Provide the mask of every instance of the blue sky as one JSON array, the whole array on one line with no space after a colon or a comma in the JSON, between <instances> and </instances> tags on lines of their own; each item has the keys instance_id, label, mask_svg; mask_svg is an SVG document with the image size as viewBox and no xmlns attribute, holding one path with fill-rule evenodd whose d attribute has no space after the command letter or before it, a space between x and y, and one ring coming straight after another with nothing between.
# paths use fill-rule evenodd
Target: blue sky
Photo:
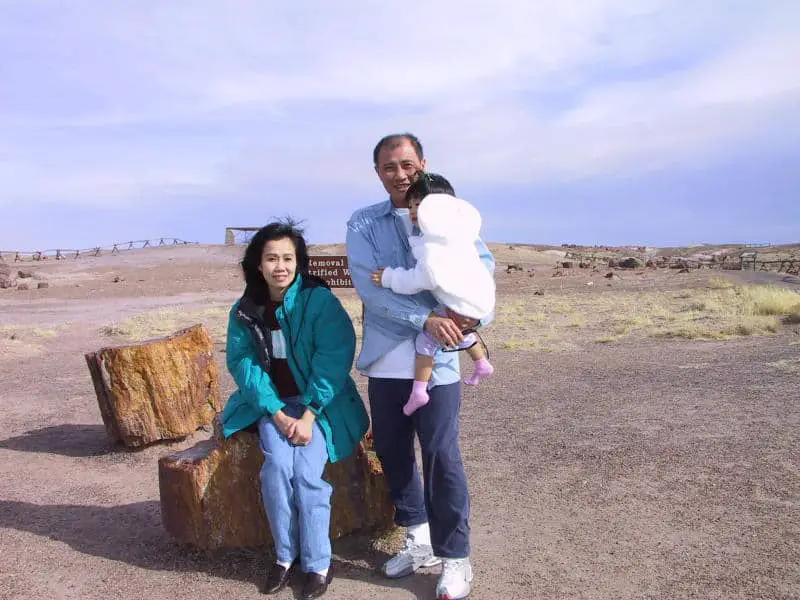
<instances>
[{"instance_id":1,"label":"blue sky","mask_svg":"<svg viewBox=\"0 0 800 600\"><path fill-rule=\"evenodd\" d=\"M433 0L395 4L365 0L294 3L247 1L74 0L64 3L0 0L0 250L83 247L164 236L221 244L225 226L260 225L287 213L306 220L311 242L343 242L346 219L356 208L385 198L371 164L371 148L384 133L408 130L422 138L430 168L449 177L459 194L482 209L486 240L534 243L635 244L673 245L727 241L800 242L800 3L793 1L594 0L590 2Z\"/></svg>"}]
</instances>

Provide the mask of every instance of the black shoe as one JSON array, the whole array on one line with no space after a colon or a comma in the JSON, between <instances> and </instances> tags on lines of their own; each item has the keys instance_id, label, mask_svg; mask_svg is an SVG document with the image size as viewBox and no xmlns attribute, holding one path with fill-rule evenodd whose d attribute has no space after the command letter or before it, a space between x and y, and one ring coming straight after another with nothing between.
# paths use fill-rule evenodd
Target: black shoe
<instances>
[{"instance_id":1,"label":"black shoe","mask_svg":"<svg viewBox=\"0 0 800 600\"><path fill-rule=\"evenodd\" d=\"M285 587L294 573L297 562L295 561L287 568L277 564L274 564L267 576L262 592L264 594L273 594Z\"/></svg>"},{"instance_id":2,"label":"black shoe","mask_svg":"<svg viewBox=\"0 0 800 600\"><path fill-rule=\"evenodd\" d=\"M327 590L328 586L332 580L332 575L330 569L326 577L318 573L307 573L301 593L301 600L310 600L322 596Z\"/></svg>"}]
</instances>

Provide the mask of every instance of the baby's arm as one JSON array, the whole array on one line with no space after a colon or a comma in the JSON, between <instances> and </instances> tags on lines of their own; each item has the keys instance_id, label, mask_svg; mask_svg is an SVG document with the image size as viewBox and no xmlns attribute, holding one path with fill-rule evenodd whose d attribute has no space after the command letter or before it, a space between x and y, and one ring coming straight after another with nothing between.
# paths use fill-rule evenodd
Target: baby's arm
<instances>
[{"instance_id":1,"label":"baby's arm","mask_svg":"<svg viewBox=\"0 0 800 600\"><path fill-rule=\"evenodd\" d=\"M410 295L433 289L434 286L425 266L419 263L413 269L393 268L379 268L371 274L371 278L375 285L390 289L397 294Z\"/></svg>"}]
</instances>

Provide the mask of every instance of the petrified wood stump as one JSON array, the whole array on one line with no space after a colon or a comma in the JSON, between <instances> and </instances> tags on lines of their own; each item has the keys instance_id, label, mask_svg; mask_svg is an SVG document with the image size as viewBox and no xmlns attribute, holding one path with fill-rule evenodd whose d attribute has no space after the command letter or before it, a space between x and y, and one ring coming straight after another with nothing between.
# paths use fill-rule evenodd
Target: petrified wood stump
<instances>
[{"instance_id":1,"label":"petrified wood stump","mask_svg":"<svg viewBox=\"0 0 800 600\"><path fill-rule=\"evenodd\" d=\"M159 481L162 519L166 531L178 540L205 549L258 546L269 544L271 536L261 500L259 472L263 460L257 434L241 431L225 441L217 431L212 439L199 443L191 448L162 457L159 461ZM356 531L390 529L393 525L394 511L377 456L362 443L357 452L346 459L326 466L324 477L333 487L330 536L335 539Z\"/></svg>"},{"instance_id":2,"label":"petrified wood stump","mask_svg":"<svg viewBox=\"0 0 800 600\"><path fill-rule=\"evenodd\" d=\"M109 438L113 444L121 443L128 447L140 447L161 440L179 439L212 422L220 407L217 369L213 357L214 345L204 325L195 325L166 337L131 345L103 348L85 355L95 388L101 413Z\"/></svg>"}]
</instances>

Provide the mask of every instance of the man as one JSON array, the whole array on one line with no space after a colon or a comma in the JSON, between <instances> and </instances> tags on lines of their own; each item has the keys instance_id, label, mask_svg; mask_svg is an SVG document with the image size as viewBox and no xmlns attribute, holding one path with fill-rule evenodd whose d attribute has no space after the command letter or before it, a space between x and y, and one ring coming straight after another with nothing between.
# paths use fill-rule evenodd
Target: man
<instances>
[{"instance_id":1,"label":"man","mask_svg":"<svg viewBox=\"0 0 800 600\"><path fill-rule=\"evenodd\" d=\"M463 599L471 592L472 570L469 558L469 495L460 451L458 421L461 399L459 357L457 352L439 352L435 358L429 402L408 417L401 411L411 392L414 377L415 337L423 328L442 345L456 346L463 337L461 330L451 319L434 314L437 303L429 291L407 297L373 285L369 275L378 267L412 268L414 261L407 237L413 233L405 198L406 190L426 164L421 143L413 134L405 133L386 136L378 142L373 152L374 168L390 199L356 211L348 221L347 250L352 279L364 306L362 347L357 360L357 369L369 376L368 391L375 447L389 485L395 506L397 524L408 528L404 548L383 566L384 575L391 578L403 577L423 568L443 564L436 591L437 598L451 600ZM423 461L424 487L420 480L415 461L414 434L419 437ZM482 260L490 271L494 271L494 260L484 243L478 239L477 244Z\"/></svg>"}]
</instances>

